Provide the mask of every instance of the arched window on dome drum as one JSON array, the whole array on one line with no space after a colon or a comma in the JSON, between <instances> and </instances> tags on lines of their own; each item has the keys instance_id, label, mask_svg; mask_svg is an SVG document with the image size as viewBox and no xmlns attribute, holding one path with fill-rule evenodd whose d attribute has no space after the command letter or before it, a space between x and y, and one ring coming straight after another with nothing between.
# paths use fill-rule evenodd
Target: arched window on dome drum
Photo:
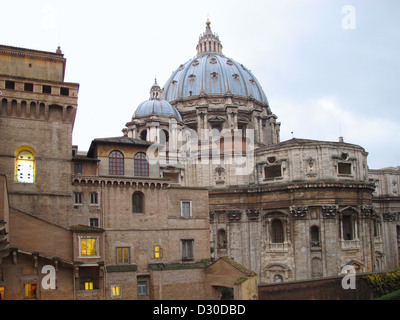
<instances>
[{"instance_id":1,"label":"arched window on dome drum","mask_svg":"<svg viewBox=\"0 0 400 320\"><path fill-rule=\"evenodd\" d=\"M148 140L147 139L147 129L143 130L140 132L140 139L144 141Z\"/></svg>"},{"instance_id":2,"label":"arched window on dome drum","mask_svg":"<svg viewBox=\"0 0 400 320\"><path fill-rule=\"evenodd\" d=\"M149 165L146 153L140 152L136 154L134 158L134 174L135 176L148 177L149 175Z\"/></svg>"},{"instance_id":3,"label":"arched window on dome drum","mask_svg":"<svg viewBox=\"0 0 400 320\"><path fill-rule=\"evenodd\" d=\"M124 175L124 156L120 151L114 150L116 151L112 151L109 155L109 174L112 175Z\"/></svg>"},{"instance_id":4,"label":"arched window on dome drum","mask_svg":"<svg viewBox=\"0 0 400 320\"><path fill-rule=\"evenodd\" d=\"M35 183L35 158L33 150L27 149L22 148L22 149L17 151L16 161L15 168L15 181L21 183Z\"/></svg>"},{"instance_id":5,"label":"arched window on dome drum","mask_svg":"<svg viewBox=\"0 0 400 320\"><path fill-rule=\"evenodd\" d=\"M272 222L271 229L272 243L284 243L284 235L283 224L281 220L279 219L274 219Z\"/></svg>"}]
</instances>

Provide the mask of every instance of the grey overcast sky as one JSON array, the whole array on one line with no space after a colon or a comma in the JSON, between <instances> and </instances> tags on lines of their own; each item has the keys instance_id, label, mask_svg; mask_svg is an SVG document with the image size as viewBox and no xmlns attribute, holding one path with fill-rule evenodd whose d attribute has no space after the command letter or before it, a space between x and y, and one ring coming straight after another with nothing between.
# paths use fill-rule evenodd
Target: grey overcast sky
<instances>
[{"instance_id":1,"label":"grey overcast sky","mask_svg":"<svg viewBox=\"0 0 400 320\"><path fill-rule=\"evenodd\" d=\"M396 0L216 0L194 1L190 0L114 1L93 0L45 1L20 0L1 2L0 44L55 52L59 44L67 60L65 81L79 83L80 87L77 116L72 141L82 151L87 150L94 138L119 136L139 104L148 98L155 76L162 87L175 69L196 55L197 40L204 31L207 17L211 20L211 29L219 35L225 55L243 64L254 73L267 95L271 108L281 123L281 141L297 138L337 141L341 135L345 141L363 146L369 154L368 163L371 169L400 165L400 92L399 88L400 54L400 1Z\"/></svg>"}]
</instances>

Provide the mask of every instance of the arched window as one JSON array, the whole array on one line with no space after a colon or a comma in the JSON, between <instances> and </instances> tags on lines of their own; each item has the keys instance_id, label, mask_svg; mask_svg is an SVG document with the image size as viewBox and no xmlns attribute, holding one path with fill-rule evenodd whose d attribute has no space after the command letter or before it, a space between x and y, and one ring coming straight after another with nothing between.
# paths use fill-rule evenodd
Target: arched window
<instances>
[{"instance_id":1,"label":"arched window","mask_svg":"<svg viewBox=\"0 0 400 320\"><path fill-rule=\"evenodd\" d=\"M310 232L311 246L314 247L319 247L320 245L320 239L319 230L318 226L313 226L310 228Z\"/></svg>"},{"instance_id":2,"label":"arched window","mask_svg":"<svg viewBox=\"0 0 400 320\"><path fill-rule=\"evenodd\" d=\"M141 131L140 135L140 139L144 141L148 140L147 139L147 129L145 129Z\"/></svg>"},{"instance_id":3,"label":"arched window","mask_svg":"<svg viewBox=\"0 0 400 320\"><path fill-rule=\"evenodd\" d=\"M112 175L124 175L124 155L119 151L112 151L109 155L109 174Z\"/></svg>"},{"instance_id":4,"label":"arched window","mask_svg":"<svg viewBox=\"0 0 400 320\"><path fill-rule=\"evenodd\" d=\"M35 183L35 156L34 152L31 148L27 147L22 147L17 150L16 154L15 169L15 181L22 183Z\"/></svg>"},{"instance_id":5,"label":"arched window","mask_svg":"<svg viewBox=\"0 0 400 320\"><path fill-rule=\"evenodd\" d=\"M272 239L271 237L272 243L284 243L284 235L283 224L281 220L279 219L275 219L272 221L271 228L271 233Z\"/></svg>"},{"instance_id":6,"label":"arched window","mask_svg":"<svg viewBox=\"0 0 400 320\"><path fill-rule=\"evenodd\" d=\"M160 131L160 142L161 144L165 144L169 142L169 132L167 130L163 129L161 130Z\"/></svg>"},{"instance_id":7,"label":"arched window","mask_svg":"<svg viewBox=\"0 0 400 320\"><path fill-rule=\"evenodd\" d=\"M143 213L144 211L144 195L140 192L134 192L132 196L132 212L135 213Z\"/></svg>"},{"instance_id":8,"label":"arched window","mask_svg":"<svg viewBox=\"0 0 400 320\"><path fill-rule=\"evenodd\" d=\"M146 154L141 152L140 152L136 154L134 158L134 175L137 176L148 177L149 175L149 165Z\"/></svg>"}]
</instances>

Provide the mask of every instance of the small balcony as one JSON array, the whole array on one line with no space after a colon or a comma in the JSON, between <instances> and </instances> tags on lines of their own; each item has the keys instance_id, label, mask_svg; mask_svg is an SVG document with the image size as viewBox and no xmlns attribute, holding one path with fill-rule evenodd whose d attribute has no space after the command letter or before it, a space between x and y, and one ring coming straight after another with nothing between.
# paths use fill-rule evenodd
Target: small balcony
<instances>
[{"instance_id":1,"label":"small balcony","mask_svg":"<svg viewBox=\"0 0 400 320\"><path fill-rule=\"evenodd\" d=\"M354 240L341 240L341 249L344 250L359 250L360 248L360 240L356 239Z\"/></svg>"}]
</instances>

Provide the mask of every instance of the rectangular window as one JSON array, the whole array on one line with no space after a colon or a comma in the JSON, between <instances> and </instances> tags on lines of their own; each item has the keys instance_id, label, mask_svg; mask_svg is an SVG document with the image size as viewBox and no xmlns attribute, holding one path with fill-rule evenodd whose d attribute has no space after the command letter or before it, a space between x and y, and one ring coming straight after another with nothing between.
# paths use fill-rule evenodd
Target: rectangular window
<instances>
[{"instance_id":1,"label":"rectangular window","mask_svg":"<svg viewBox=\"0 0 400 320\"><path fill-rule=\"evenodd\" d=\"M0 287L0 300L4 300L4 287Z\"/></svg>"},{"instance_id":2,"label":"rectangular window","mask_svg":"<svg viewBox=\"0 0 400 320\"><path fill-rule=\"evenodd\" d=\"M69 96L69 88L62 87L61 89L60 87L60 95L65 96Z\"/></svg>"},{"instance_id":3,"label":"rectangular window","mask_svg":"<svg viewBox=\"0 0 400 320\"><path fill-rule=\"evenodd\" d=\"M81 248L80 252L83 257L93 256L97 256L97 251L98 253L97 246L97 238L81 238L80 240Z\"/></svg>"},{"instance_id":4,"label":"rectangular window","mask_svg":"<svg viewBox=\"0 0 400 320\"><path fill-rule=\"evenodd\" d=\"M181 216L185 218L190 218L191 216L191 201L181 201Z\"/></svg>"},{"instance_id":5,"label":"rectangular window","mask_svg":"<svg viewBox=\"0 0 400 320\"><path fill-rule=\"evenodd\" d=\"M345 163L339 162L338 165L338 174L351 175L351 163Z\"/></svg>"},{"instance_id":6,"label":"rectangular window","mask_svg":"<svg viewBox=\"0 0 400 320\"><path fill-rule=\"evenodd\" d=\"M51 86L47 85L43 85L42 88L42 93L47 94L51 94Z\"/></svg>"},{"instance_id":7,"label":"rectangular window","mask_svg":"<svg viewBox=\"0 0 400 320\"><path fill-rule=\"evenodd\" d=\"M15 83L14 81L10 81L6 80L5 83L5 88L7 89L14 90L15 88Z\"/></svg>"},{"instance_id":8,"label":"rectangular window","mask_svg":"<svg viewBox=\"0 0 400 320\"><path fill-rule=\"evenodd\" d=\"M94 286L93 288L93 282L85 282L85 290L93 290Z\"/></svg>"},{"instance_id":9,"label":"rectangular window","mask_svg":"<svg viewBox=\"0 0 400 320\"><path fill-rule=\"evenodd\" d=\"M98 194L97 192L94 192L90 193L90 204L96 204L100 203L98 201Z\"/></svg>"},{"instance_id":10,"label":"rectangular window","mask_svg":"<svg viewBox=\"0 0 400 320\"><path fill-rule=\"evenodd\" d=\"M90 218L89 222L91 227L99 227L99 219L97 218Z\"/></svg>"},{"instance_id":11,"label":"rectangular window","mask_svg":"<svg viewBox=\"0 0 400 320\"><path fill-rule=\"evenodd\" d=\"M74 203L77 204L82 204L82 193L76 193L78 192L74 193Z\"/></svg>"},{"instance_id":12,"label":"rectangular window","mask_svg":"<svg viewBox=\"0 0 400 320\"><path fill-rule=\"evenodd\" d=\"M117 249L117 263L120 264L128 264L129 262L129 247L120 247L118 248Z\"/></svg>"},{"instance_id":13,"label":"rectangular window","mask_svg":"<svg viewBox=\"0 0 400 320\"><path fill-rule=\"evenodd\" d=\"M31 92L33 92L33 88L34 88L32 83L24 83L24 91Z\"/></svg>"},{"instance_id":14,"label":"rectangular window","mask_svg":"<svg viewBox=\"0 0 400 320\"><path fill-rule=\"evenodd\" d=\"M35 299L36 297L36 284L25 284L24 287L24 292L25 290L24 297L27 299Z\"/></svg>"},{"instance_id":15,"label":"rectangular window","mask_svg":"<svg viewBox=\"0 0 400 320\"><path fill-rule=\"evenodd\" d=\"M161 257L161 246L158 245L154 247L154 258L156 259L160 259Z\"/></svg>"},{"instance_id":16,"label":"rectangular window","mask_svg":"<svg viewBox=\"0 0 400 320\"><path fill-rule=\"evenodd\" d=\"M193 260L194 256L193 254L193 250L194 240L181 240L182 254L182 260Z\"/></svg>"},{"instance_id":17,"label":"rectangular window","mask_svg":"<svg viewBox=\"0 0 400 320\"><path fill-rule=\"evenodd\" d=\"M282 173L281 166L280 164L278 165L266 166L265 169L265 179L270 179L280 177L282 177Z\"/></svg>"},{"instance_id":18,"label":"rectangular window","mask_svg":"<svg viewBox=\"0 0 400 320\"><path fill-rule=\"evenodd\" d=\"M145 281L138 281L138 295L147 295L147 282Z\"/></svg>"},{"instance_id":19,"label":"rectangular window","mask_svg":"<svg viewBox=\"0 0 400 320\"><path fill-rule=\"evenodd\" d=\"M74 174L82 174L82 164L80 163L74 163Z\"/></svg>"},{"instance_id":20,"label":"rectangular window","mask_svg":"<svg viewBox=\"0 0 400 320\"><path fill-rule=\"evenodd\" d=\"M112 286L112 297L119 297L121 294L121 290L120 286Z\"/></svg>"}]
</instances>

